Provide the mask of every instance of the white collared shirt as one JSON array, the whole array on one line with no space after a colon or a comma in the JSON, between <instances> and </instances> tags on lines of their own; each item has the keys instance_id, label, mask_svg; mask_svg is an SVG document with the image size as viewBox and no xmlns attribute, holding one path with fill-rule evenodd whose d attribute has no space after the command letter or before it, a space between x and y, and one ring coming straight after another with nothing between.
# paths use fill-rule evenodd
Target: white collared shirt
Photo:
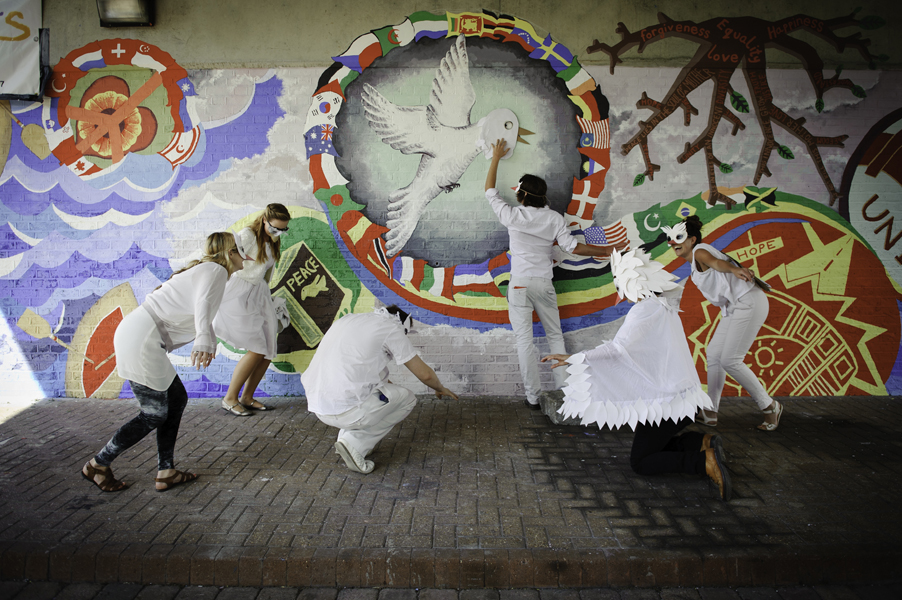
<instances>
[{"instance_id":1,"label":"white collared shirt","mask_svg":"<svg viewBox=\"0 0 902 600\"><path fill-rule=\"evenodd\" d=\"M393 361L398 365L403 365L415 357L417 353L408 339L398 317L381 308L372 313L356 313L343 316L331 326L320 343L310 364L301 377L306 394L309 411L317 414L332 415L340 414L358 406L368 399L377 388L388 381L389 374L388 365Z\"/></svg>"},{"instance_id":2,"label":"white collared shirt","mask_svg":"<svg viewBox=\"0 0 902 600\"><path fill-rule=\"evenodd\" d=\"M523 206L512 206L505 202L496 188L491 188L486 191L486 196L499 220L508 230L510 239L511 265L511 276L533 277L552 279L553 271L552 250L555 240L566 253L572 253L578 243L567 228L563 216L546 206L542 208Z\"/></svg>"}]
</instances>

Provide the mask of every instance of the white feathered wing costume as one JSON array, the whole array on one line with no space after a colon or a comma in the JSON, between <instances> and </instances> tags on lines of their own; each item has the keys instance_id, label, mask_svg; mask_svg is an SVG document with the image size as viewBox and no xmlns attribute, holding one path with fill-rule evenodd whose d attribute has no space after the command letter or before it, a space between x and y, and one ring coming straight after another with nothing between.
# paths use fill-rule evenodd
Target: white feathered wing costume
<instances>
[{"instance_id":1,"label":"white feathered wing costume","mask_svg":"<svg viewBox=\"0 0 902 600\"><path fill-rule=\"evenodd\" d=\"M713 405L701 386L678 313L680 290L672 275L639 248L622 255L615 250L611 261L612 271L619 295L637 303L631 308L614 339L603 343L597 348L570 356L563 405L559 411L566 417L581 417L583 425L597 424L600 428L606 425L613 429L628 424L634 431L638 423L659 424L666 419L678 421L685 417L693 417L699 408L713 410Z\"/></svg>"}]
</instances>

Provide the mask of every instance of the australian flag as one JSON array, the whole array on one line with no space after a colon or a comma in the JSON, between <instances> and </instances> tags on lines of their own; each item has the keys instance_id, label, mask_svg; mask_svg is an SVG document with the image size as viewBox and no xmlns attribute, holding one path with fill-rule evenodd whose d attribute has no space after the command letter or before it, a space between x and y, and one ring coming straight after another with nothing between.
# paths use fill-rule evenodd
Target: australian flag
<instances>
[{"instance_id":1,"label":"australian flag","mask_svg":"<svg viewBox=\"0 0 902 600\"><path fill-rule=\"evenodd\" d=\"M305 142L306 154L308 161L312 155L326 154L330 154L337 157L338 155L333 145L334 126L329 124L318 124L310 128L305 134Z\"/></svg>"}]
</instances>

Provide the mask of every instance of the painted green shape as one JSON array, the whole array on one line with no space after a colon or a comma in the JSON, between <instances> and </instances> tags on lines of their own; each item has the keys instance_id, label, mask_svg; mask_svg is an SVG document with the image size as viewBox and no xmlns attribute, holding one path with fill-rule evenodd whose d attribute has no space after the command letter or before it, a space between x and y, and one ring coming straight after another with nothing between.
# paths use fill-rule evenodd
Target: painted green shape
<instances>
[{"instance_id":1,"label":"painted green shape","mask_svg":"<svg viewBox=\"0 0 902 600\"><path fill-rule=\"evenodd\" d=\"M643 184L645 180L645 173L641 173L635 177L633 181L633 187L635 187L639 186Z\"/></svg>"},{"instance_id":2,"label":"painted green shape","mask_svg":"<svg viewBox=\"0 0 902 600\"><path fill-rule=\"evenodd\" d=\"M881 54L876 57L877 61L881 62L885 62L889 61L889 56L885 54Z\"/></svg>"},{"instance_id":3,"label":"painted green shape","mask_svg":"<svg viewBox=\"0 0 902 600\"><path fill-rule=\"evenodd\" d=\"M854 85L851 90L853 95L859 98L865 98L867 95L865 91L861 86L857 85Z\"/></svg>"},{"instance_id":4,"label":"painted green shape","mask_svg":"<svg viewBox=\"0 0 902 600\"><path fill-rule=\"evenodd\" d=\"M291 324L298 332L306 345L310 348L316 348L319 343L323 338L324 334L305 310L300 305L294 297L286 287L281 287L271 295L284 299L286 304L286 307L291 319Z\"/></svg>"},{"instance_id":5,"label":"painted green shape","mask_svg":"<svg viewBox=\"0 0 902 600\"><path fill-rule=\"evenodd\" d=\"M747 101L744 96L737 92L733 91L730 95L730 99L732 107L738 112L743 113L749 113L750 111L749 105Z\"/></svg>"},{"instance_id":6,"label":"painted green shape","mask_svg":"<svg viewBox=\"0 0 902 600\"><path fill-rule=\"evenodd\" d=\"M866 30L873 30L878 29L886 25L886 20L880 16L874 15L870 15L860 20L859 25L861 29Z\"/></svg>"},{"instance_id":7,"label":"painted green shape","mask_svg":"<svg viewBox=\"0 0 902 600\"><path fill-rule=\"evenodd\" d=\"M729 174L733 172L733 168L728 164L724 163L721 163L719 167L721 172L725 174Z\"/></svg>"},{"instance_id":8,"label":"painted green shape","mask_svg":"<svg viewBox=\"0 0 902 600\"><path fill-rule=\"evenodd\" d=\"M823 100L822 98L818 98L815 104L815 107L818 113L821 113L823 110L825 105Z\"/></svg>"},{"instance_id":9,"label":"painted green shape","mask_svg":"<svg viewBox=\"0 0 902 600\"><path fill-rule=\"evenodd\" d=\"M344 214L350 210L362 210L364 205L356 203L350 196L346 185L339 185L328 189L323 188L316 191L314 195L328 212L329 218L333 223L337 223ZM341 197L341 202L336 205L332 200Z\"/></svg>"},{"instance_id":10,"label":"painted green shape","mask_svg":"<svg viewBox=\"0 0 902 600\"><path fill-rule=\"evenodd\" d=\"M834 77L839 77L843 71L843 64L842 66L841 64L837 66Z\"/></svg>"},{"instance_id":11,"label":"painted green shape","mask_svg":"<svg viewBox=\"0 0 902 600\"><path fill-rule=\"evenodd\" d=\"M780 157L788 160L795 159L794 155L789 147L782 145L778 145L778 153Z\"/></svg>"},{"instance_id":12,"label":"painted green shape","mask_svg":"<svg viewBox=\"0 0 902 600\"><path fill-rule=\"evenodd\" d=\"M556 77L560 78L564 81L570 81L582 68L578 61L575 55L572 62L568 68L564 70L557 73Z\"/></svg>"},{"instance_id":13,"label":"painted green shape","mask_svg":"<svg viewBox=\"0 0 902 600\"><path fill-rule=\"evenodd\" d=\"M344 92L349 85L361 74L356 71L352 70L344 77L340 80L339 84L343 92Z\"/></svg>"},{"instance_id":14,"label":"painted green shape","mask_svg":"<svg viewBox=\"0 0 902 600\"><path fill-rule=\"evenodd\" d=\"M423 21L443 22L447 23L447 18L445 13L440 15L425 11L418 11L413 13L409 16L409 20L414 24Z\"/></svg>"},{"instance_id":15,"label":"painted green shape","mask_svg":"<svg viewBox=\"0 0 902 600\"><path fill-rule=\"evenodd\" d=\"M286 362L281 362L275 361L271 364L275 369L282 373L292 373L296 372L293 364Z\"/></svg>"},{"instance_id":16,"label":"painted green shape","mask_svg":"<svg viewBox=\"0 0 902 600\"><path fill-rule=\"evenodd\" d=\"M372 32L378 39L380 43L383 57L391 50L399 46L395 43L391 43L390 37L395 28L396 27L390 25L376 30L372 30Z\"/></svg>"}]
</instances>

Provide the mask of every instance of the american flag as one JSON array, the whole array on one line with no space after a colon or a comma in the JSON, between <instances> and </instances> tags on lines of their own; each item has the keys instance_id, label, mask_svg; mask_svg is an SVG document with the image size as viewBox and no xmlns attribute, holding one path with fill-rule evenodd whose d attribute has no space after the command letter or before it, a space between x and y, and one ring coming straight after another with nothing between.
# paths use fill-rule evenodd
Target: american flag
<instances>
[{"instance_id":1,"label":"american flag","mask_svg":"<svg viewBox=\"0 0 902 600\"><path fill-rule=\"evenodd\" d=\"M623 226L622 221L618 221L612 225L605 227L592 226L587 228L583 231L586 244L595 245L617 244L623 242L628 242L628 234L627 229Z\"/></svg>"},{"instance_id":2,"label":"american flag","mask_svg":"<svg viewBox=\"0 0 902 600\"><path fill-rule=\"evenodd\" d=\"M610 139L609 124L607 119L599 121L590 121L577 116L576 118L582 132L580 140L580 145L584 147L590 147L599 149L610 148Z\"/></svg>"}]
</instances>

